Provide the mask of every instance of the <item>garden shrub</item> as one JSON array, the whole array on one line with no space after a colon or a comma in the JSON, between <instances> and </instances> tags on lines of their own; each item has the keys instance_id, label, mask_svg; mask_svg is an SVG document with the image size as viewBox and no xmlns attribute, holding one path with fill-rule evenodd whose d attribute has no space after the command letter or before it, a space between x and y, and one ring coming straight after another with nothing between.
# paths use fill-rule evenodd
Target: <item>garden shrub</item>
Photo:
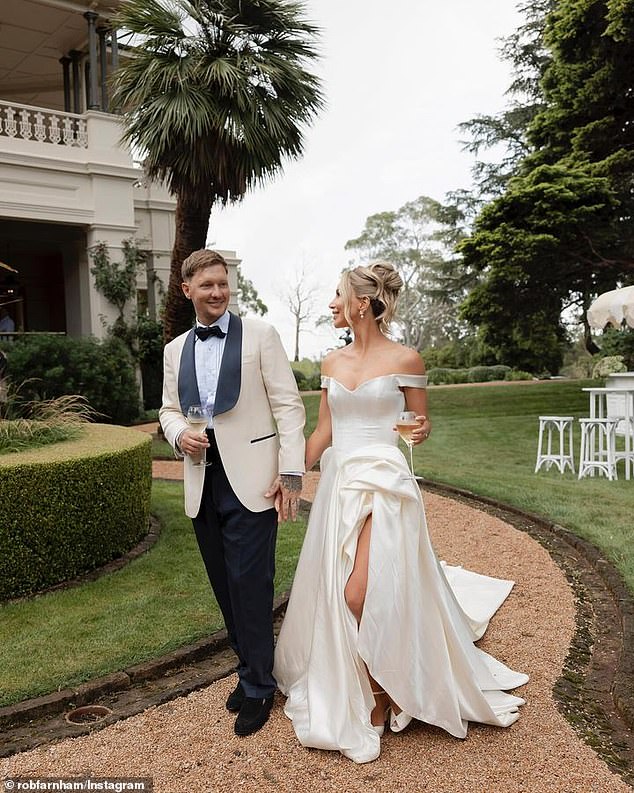
<instances>
[{"instance_id":1,"label":"garden shrub","mask_svg":"<svg viewBox=\"0 0 634 793\"><path fill-rule=\"evenodd\" d=\"M74 338L62 336L43 335L18 337L7 353L7 375L13 384L25 382L20 387L21 398L28 400L49 399L64 395L75 394L83 395L93 409L100 414L95 420L110 423L127 424L139 416L140 409L134 362L129 351L120 339L110 337L101 341L93 337Z\"/></svg>"},{"instance_id":2,"label":"garden shrub","mask_svg":"<svg viewBox=\"0 0 634 793\"><path fill-rule=\"evenodd\" d=\"M291 367L296 380L299 391L308 391L319 390L321 387L321 377L319 364L304 358L302 362L293 362Z\"/></svg>"},{"instance_id":3,"label":"garden shrub","mask_svg":"<svg viewBox=\"0 0 634 793\"><path fill-rule=\"evenodd\" d=\"M489 367L481 366L473 366L468 371L468 380L470 383L490 381L494 378L491 375Z\"/></svg>"},{"instance_id":4,"label":"garden shrub","mask_svg":"<svg viewBox=\"0 0 634 793\"><path fill-rule=\"evenodd\" d=\"M448 368L457 369L466 368L477 365L487 365L495 362L495 355L493 350L484 344L477 334L473 334L443 344L431 346L424 349L420 353L428 368Z\"/></svg>"},{"instance_id":5,"label":"garden shrub","mask_svg":"<svg viewBox=\"0 0 634 793\"><path fill-rule=\"evenodd\" d=\"M623 361L623 356L619 355L601 357L593 367L592 378L595 379L604 378L614 373L621 373L627 371L627 369Z\"/></svg>"},{"instance_id":6,"label":"garden shrub","mask_svg":"<svg viewBox=\"0 0 634 793\"><path fill-rule=\"evenodd\" d=\"M321 374L314 374L307 378L306 377L305 386L305 390L310 391L321 390Z\"/></svg>"},{"instance_id":7,"label":"garden shrub","mask_svg":"<svg viewBox=\"0 0 634 793\"><path fill-rule=\"evenodd\" d=\"M320 362L308 358L304 358L299 361L293 361L291 364L292 370L301 372L306 378L320 373Z\"/></svg>"},{"instance_id":8,"label":"garden shrub","mask_svg":"<svg viewBox=\"0 0 634 793\"><path fill-rule=\"evenodd\" d=\"M451 370L441 367L433 367L427 370L428 383L431 385L447 384L447 379Z\"/></svg>"},{"instance_id":9,"label":"garden shrub","mask_svg":"<svg viewBox=\"0 0 634 793\"><path fill-rule=\"evenodd\" d=\"M468 369L458 368L451 370L451 377L449 382L453 384L463 384L468 382Z\"/></svg>"},{"instance_id":10,"label":"garden shrub","mask_svg":"<svg viewBox=\"0 0 634 793\"><path fill-rule=\"evenodd\" d=\"M440 367L434 367L428 370L427 375L430 384L438 385L497 381L506 379L507 374L511 371L510 367L503 365L495 365L491 366L478 366L467 369L456 369Z\"/></svg>"},{"instance_id":11,"label":"garden shrub","mask_svg":"<svg viewBox=\"0 0 634 793\"><path fill-rule=\"evenodd\" d=\"M139 315L136 326L138 345L138 356L142 379L143 393L143 403L145 411L161 407L162 397L163 365L163 327L161 322L149 318L143 315Z\"/></svg>"},{"instance_id":12,"label":"garden shrub","mask_svg":"<svg viewBox=\"0 0 634 793\"><path fill-rule=\"evenodd\" d=\"M0 600L31 594L98 567L123 554L136 544L148 531L151 481L151 438L143 433L125 428L86 424L79 439L49 445L40 449L3 455L0 459Z\"/></svg>"},{"instance_id":13,"label":"garden shrub","mask_svg":"<svg viewBox=\"0 0 634 793\"><path fill-rule=\"evenodd\" d=\"M464 369L456 369L441 367L433 367L427 371L428 381L429 383L434 385L457 384L468 382L467 378L468 370Z\"/></svg>"},{"instance_id":14,"label":"garden shrub","mask_svg":"<svg viewBox=\"0 0 634 793\"><path fill-rule=\"evenodd\" d=\"M305 390L304 385L306 381L306 377L303 372L293 368L292 370L299 390Z\"/></svg>"},{"instance_id":15,"label":"garden shrub","mask_svg":"<svg viewBox=\"0 0 634 793\"><path fill-rule=\"evenodd\" d=\"M532 380L534 376L530 373L522 370L511 370L507 371L504 379L508 381L519 381Z\"/></svg>"},{"instance_id":16,"label":"garden shrub","mask_svg":"<svg viewBox=\"0 0 634 793\"><path fill-rule=\"evenodd\" d=\"M495 381L503 381L506 379L506 375L511 371L511 367L505 365L497 364L486 368L491 370L491 376L490 380Z\"/></svg>"},{"instance_id":17,"label":"garden shrub","mask_svg":"<svg viewBox=\"0 0 634 793\"><path fill-rule=\"evenodd\" d=\"M295 376L299 391L308 391L319 390L321 386L320 363L304 357L301 361L293 361L291 367Z\"/></svg>"},{"instance_id":18,"label":"garden shrub","mask_svg":"<svg viewBox=\"0 0 634 793\"><path fill-rule=\"evenodd\" d=\"M634 328L614 328L610 327L599 336L595 336L595 340L601 347L600 357L622 356L622 360L627 371L634 371Z\"/></svg>"},{"instance_id":19,"label":"garden shrub","mask_svg":"<svg viewBox=\"0 0 634 793\"><path fill-rule=\"evenodd\" d=\"M507 372L510 371L511 367L500 365L495 365L491 366L475 366L470 368L468 372L468 381L473 383L478 382L489 382L501 380L504 380Z\"/></svg>"}]
</instances>

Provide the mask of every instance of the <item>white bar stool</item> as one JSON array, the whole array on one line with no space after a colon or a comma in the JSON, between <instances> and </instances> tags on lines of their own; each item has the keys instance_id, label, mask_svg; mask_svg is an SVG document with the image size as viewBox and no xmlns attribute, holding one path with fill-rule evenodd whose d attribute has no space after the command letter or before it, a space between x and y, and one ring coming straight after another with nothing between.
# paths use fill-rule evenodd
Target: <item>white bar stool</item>
<instances>
[{"instance_id":1,"label":"white bar stool","mask_svg":"<svg viewBox=\"0 0 634 793\"><path fill-rule=\"evenodd\" d=\"M554 464L559 469L560 473L564 473L567 465L574 474L575 472L573 453L573 416L539 416L539 436L535 474L539 471L542 465L545 465L547 470ZM555 450L553 450L553 434L556 430L558 437Z\"/></svg>"},{"instance_id":2,"label":"white bar stool","mask_svg":"<svg viewBox=\"0 0 634 793\"><path fill-rule=\"evenodd\" d=\"M616 428L619 422L619 417L609 417L607 418L580 418L581 434L581 443L579 465L579 479L587 475L594 476L595 472L606 475L609 480L617 480L615 441Z\"/></svg>"},{"instance_id":3,"label":"white bar stool","mask_svg":"<svg viewBox=\"0 0 634 793\"><path fill-rule=\"evenodd\" d=\"M612 385L610 387L588 388L581 389L590 394L590 418L609 418L617 421L615 442L616 446L615 457L617 464L623 459L625 470L625 479L629 480L634 470L634 387L624 387ZM619 441L623 435L623 447L618 449ZM612 378L617 376L612 374Z\"/></svg>"},{"instance_id":4,"label":"white bar stool","mask_svg":"<svg viewBox=\"0 0 634 793\"><path fill-rule=\"evenodd\" d=\"M634 469L634 421L628 418L618 417L613 417L616 423L615 432L615 436L622 435L625 437L623 449L616 448L615 453L615 462L624 461L626 479L630 479L630 468ZM615 447L617 442L615 437Z\"/></svg>"}]
</instances>

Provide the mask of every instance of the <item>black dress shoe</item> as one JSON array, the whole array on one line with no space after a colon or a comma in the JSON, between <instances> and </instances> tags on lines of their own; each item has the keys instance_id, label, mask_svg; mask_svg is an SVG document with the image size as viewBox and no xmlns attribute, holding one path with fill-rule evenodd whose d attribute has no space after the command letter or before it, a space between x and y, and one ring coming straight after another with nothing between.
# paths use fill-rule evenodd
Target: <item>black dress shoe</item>
<instances>
[{"instance_id":1,"label":"black dress shoe","mask_svg":"<svg viewBox=\"0 0 634 793\"><path fill-rule=\"evenodd\" d=\"M240 709L245 699L245 693L240 681L236 687L227 698L226 703L226 709L231 712L238 712Z\"/></svg>"},{"instance_id":2,"label":"black dress shoe","mask_svg":"<svg viewBox=\"0 0 634 793\"><path fill-rule=\"evenodd\" d=\"M274 697L271 695L267 697L254 698L250 697L245 697L236 720L234 730L237 736L246 736L252 734L261 728L267 720L272 706Z\"/></svg>"}]
</instances>

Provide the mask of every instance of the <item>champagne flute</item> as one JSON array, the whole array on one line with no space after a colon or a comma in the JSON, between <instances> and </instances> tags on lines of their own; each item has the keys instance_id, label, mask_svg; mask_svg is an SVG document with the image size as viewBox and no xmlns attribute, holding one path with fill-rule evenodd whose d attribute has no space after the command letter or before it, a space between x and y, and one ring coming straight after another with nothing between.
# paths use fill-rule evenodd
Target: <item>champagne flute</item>
<instances>
[{"instance_id":1,"label":"champagne flute","mask_svg":"<svg viewBox=\"0 0 634 793\"><path fill-rule=\"evenodd\" d=\"M399 413L396 423L396 428L401 438L405 443L409 449L410 469L413 478L414 478L413 459L413 446L412 435L413 431L419 428L419 423L416 419L416 413L413 411L403 411Z\"/></svg>"},{"instance_id":2,"label":"champagne flute","mask_svg":"<svg viewBox=\"0 0 634 793\"><path fill-rule=\"evenodd\" d=\"M200 405L190 405L186 418L187 422L194 432L204 434L208 424L208 414L205 408ZM207 466L206 455L206 448L203 448L199 459L191 463L196 466Z\"/></svg>"}]
</instances>

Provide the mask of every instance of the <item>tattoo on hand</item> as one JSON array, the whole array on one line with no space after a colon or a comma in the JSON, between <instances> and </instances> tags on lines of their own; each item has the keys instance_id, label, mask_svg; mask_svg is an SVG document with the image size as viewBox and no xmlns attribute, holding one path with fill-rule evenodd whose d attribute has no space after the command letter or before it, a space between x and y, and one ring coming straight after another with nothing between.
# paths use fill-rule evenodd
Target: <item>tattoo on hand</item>
<instances>
[{"instance_id":1,"label":"tattoo on hand","mask_svg":"<svg viewBox=\"0 0 634 793\"><path fill-rule=\"evenodd\" d=\"M283 474L280 476L281 486L287 490L293 493L300 493L302 489L302 476Z\"/></svg>"}]
</instances>

